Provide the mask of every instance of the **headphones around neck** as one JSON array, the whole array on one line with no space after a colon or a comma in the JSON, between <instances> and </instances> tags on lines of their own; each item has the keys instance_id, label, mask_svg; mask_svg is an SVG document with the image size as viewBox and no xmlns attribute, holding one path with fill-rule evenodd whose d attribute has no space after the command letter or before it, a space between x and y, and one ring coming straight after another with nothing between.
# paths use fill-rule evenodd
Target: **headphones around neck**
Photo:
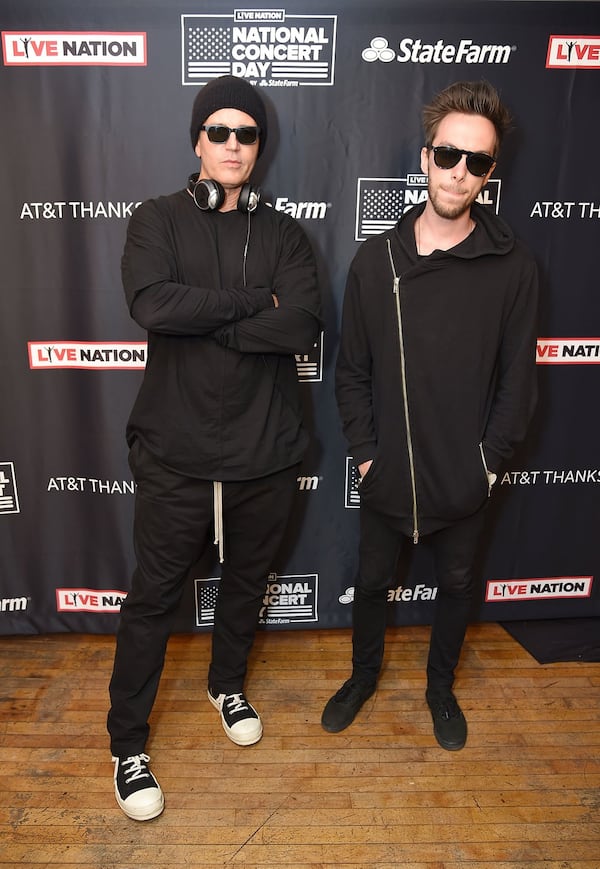
<instances>
[{"instance_id":1,"label":"headphones around neck","mask_svg":"<svg viewBox=\"0 0 600 869\"><path fill-rule=\"evenodd\" d=\"M195 204L201 211L218 210L225 201L225 190L220 183L211 179L199 179L199 173L193 173L188 180L188 190L191 194ZM237 209L244 213L251 213L257 208L261 195L260 189L248 184L244 184L240 192L237 203Z\"/></svg>"}]
</instances>

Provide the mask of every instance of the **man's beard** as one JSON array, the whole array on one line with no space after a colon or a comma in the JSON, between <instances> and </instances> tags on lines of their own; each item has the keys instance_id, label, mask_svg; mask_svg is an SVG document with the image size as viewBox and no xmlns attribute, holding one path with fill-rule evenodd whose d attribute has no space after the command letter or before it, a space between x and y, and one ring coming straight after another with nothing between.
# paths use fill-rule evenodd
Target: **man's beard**
<instances>
[{"instance_id":1,"label":"man's beard","mask_svg":"<svg viewBox=\"0 0 600 869\"><path fill-rule=\"evenodd\" d=\"M442 202L436 191L431 190L430 184L428 192L431 204L435 212L439 217L450 220L457 219L470 210L472 204L480 193L478 192L468 199L454 205Z\"/></svg>"}]
</instances>

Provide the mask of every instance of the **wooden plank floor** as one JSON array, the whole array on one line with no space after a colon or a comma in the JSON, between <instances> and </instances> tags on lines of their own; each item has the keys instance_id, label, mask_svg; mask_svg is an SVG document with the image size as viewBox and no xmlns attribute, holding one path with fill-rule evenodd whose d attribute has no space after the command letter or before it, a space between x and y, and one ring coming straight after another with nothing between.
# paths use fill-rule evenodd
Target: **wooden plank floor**
<instances>
[{"instance_id":1,"label":"wooden plank floor","mask_svg":"<svg viewBox=\"0 0 600 869\"><path fill-rule=\"evenodd\" d=\"M262 713L266 733L258 745L242 749L228 741L205 694L210 637L206 635L173 636L155 711L149 752L166 797L165 814L149 823L128 820L115 804L105 719L114 637L61 635L1 638L0 745L0 866L164 869L168 867L281 867L285 869L459 869L525 869L599 869L600 860L600 663L540 665L497 624L480 624L469 629L456 690L469 722L469 741L464 751L449 753L436 746L423 696L428 627L393 628L388 631L386 662L379 689L350 729L333 736L320 728L322 705L348 674L350 631L260 632L252 660L247 693Z\"/></svg>"}]
</instances>

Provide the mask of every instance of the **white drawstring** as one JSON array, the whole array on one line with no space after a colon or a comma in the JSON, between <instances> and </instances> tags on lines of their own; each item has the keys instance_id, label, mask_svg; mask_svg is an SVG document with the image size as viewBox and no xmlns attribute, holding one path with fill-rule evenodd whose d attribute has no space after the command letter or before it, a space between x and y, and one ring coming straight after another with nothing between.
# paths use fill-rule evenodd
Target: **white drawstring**
<instances>
[{"instance_id":1,"label":"white drawstring","mask_svg":"<svg viewBox=\"0 0 600 869\"><path fill-rule=\"evenodd\" d=\"M215 537L214 542L219 548L219 563L223 564L224 560L223 518L222 487L222 483L218 481L213 481L213 503L214 521Z\"/></svg>"}]
</instances>

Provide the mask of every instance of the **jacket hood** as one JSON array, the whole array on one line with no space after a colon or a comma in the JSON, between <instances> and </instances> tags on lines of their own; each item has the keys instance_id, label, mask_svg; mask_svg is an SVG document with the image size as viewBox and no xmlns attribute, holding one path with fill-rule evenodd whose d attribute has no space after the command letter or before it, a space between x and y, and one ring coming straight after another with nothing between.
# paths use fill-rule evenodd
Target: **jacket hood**
<instances>
[{"instance_id":1,"label":"jacket hood","mask_svg":"<svg viewBox=\"0 0 600 869\"><path fill-rule=\"evenodd\" d=\"M452 249L443 253L465 259L471 259L484 255L503 255L509 253L515 245L515 237L507 223L490 209L475 202L471 207L471 215L476 224L476 230L469 237ZM400 236L400 242L413 259L417 256L414 239L414 224L425 208L424 203L413 208L402 216L396 225L396 230Z\"/></svg>"}]
</instances>

